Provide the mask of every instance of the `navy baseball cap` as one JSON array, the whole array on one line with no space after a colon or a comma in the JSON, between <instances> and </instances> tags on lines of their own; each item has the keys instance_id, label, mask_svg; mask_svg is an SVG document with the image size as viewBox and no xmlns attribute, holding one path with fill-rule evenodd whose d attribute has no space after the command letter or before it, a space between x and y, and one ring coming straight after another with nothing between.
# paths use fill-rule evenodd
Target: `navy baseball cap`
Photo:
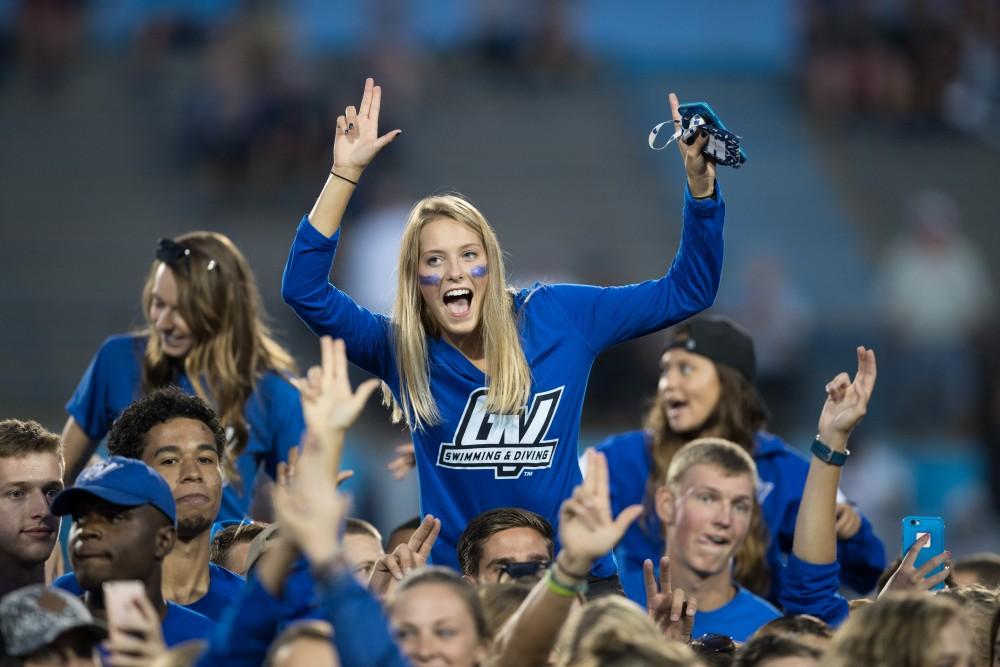
<instances>
[{"instance_id":1,"label":"navy baseball cap","mask_svg":"<svg viewBox=\"0 0 1000 667\"><path fill-rule=\"evenodd\" d=\"M111 503L129 507L135 507L148 504L159 510L176 525L176 506L172 491L164 478L142 461L113 455L108 459L87 467L78 477L74 486L65 489L56 496L51 505L51 512L57 516L71 514L74 506L83 496L95 496Z\"/></svg>"}]
</instances>

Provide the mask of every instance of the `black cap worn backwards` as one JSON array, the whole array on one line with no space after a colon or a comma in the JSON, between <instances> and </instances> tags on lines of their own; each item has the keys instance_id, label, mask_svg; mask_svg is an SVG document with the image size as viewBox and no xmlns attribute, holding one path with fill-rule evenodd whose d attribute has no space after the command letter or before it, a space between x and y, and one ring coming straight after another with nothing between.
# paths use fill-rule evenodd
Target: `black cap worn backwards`
<instances>
[{"instance_id":1,"label":"black cap worn backwards","mask_svg":"<svg viewBox=\"0 0 1000 667\"><path fill-rule=\"evenodd\" d=\"M666 345L666 350L680 348L733 368L743 375L752 386L755 382L756 372L756 359L753 340L747 331L727 318L716 316L705 316L684 323L685 331L675 332Z\"/></svg>"}]
</instances>

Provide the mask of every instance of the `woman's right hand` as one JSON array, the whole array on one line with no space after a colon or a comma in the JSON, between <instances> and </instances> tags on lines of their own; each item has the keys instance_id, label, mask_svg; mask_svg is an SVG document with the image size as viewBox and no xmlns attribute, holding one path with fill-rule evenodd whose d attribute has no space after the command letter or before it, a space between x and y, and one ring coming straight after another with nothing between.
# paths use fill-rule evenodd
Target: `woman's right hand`
<instances>
[{"instance_id":1,"label":"woman's right hand","mask_svg":"<svg viewBox=\"0 0 1000 667\"><path fill-rule=\"evenodd\" d=\"M372 161L377 153L396 138L402 132L399 128L378 136L378 123L381 99L381 87L375 85L373 78L367 78L360 107L356 109L353 105L346 108L345 113L337 118L334 147L334 160L333 171L338 175L357 181L363 171Z\"/></svg>"}]
</instances>

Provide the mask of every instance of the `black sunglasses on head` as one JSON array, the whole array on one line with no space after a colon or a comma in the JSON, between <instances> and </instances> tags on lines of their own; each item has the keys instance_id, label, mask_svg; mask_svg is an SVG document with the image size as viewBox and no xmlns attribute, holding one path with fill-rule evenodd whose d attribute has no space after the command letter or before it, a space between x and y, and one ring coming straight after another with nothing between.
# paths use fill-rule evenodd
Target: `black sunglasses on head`
<instances>
[{"instance_id":1,"label":"black sunglasses on head","mask_svg":"<svg viewBox=\"0 0 1000 667\"><path fill-rule=\"evenodd\" d=\"M696 653L718 653L731 655L735 653L736 649L736 645L733 639L726 635L711 633L707 633L689 643L691 647Z\"/></svg>"},{"instance_id":2,"label":"black sunglasses on head","mask_svg":"<svg viewBox=\"0 0 1000 667\"><path fill-rule=\"evenodd\" d=\"M156 259L168 264L175 265L181 260L186 258L190 259L192 252L188 246L166 238L159 238L157 244ZM207 264L206 271L212 271L216 268L217 263L214 259L210 259Z\"/></svg>"}]
</instances>

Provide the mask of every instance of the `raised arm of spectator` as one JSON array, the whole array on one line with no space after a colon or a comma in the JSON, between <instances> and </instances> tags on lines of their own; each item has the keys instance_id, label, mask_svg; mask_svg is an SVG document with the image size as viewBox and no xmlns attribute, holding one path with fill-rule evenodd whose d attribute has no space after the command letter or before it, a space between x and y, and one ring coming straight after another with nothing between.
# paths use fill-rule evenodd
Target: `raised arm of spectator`
<instances>
[{"instance_id":1,"label":"raised arm of spectator","mask_svg":"<svg viewBox=\"0 0 1000 667\"><path fill-rule=\"evenodd\" d=\"M381 101L381 87L374 84L374 79L367 78L359 107L348 106L345 111L336 121L332 168L326 183L309 216L310 223L325 236L330 237L339 229L344 212L355 187L367 167L379 151L391 142L402 132L398 128L381 136L377 135Z\"/></svg>"},{"instance_id":2,"label":"raised arm of spectator","mask_svg":"<svg viewBox=\"0 0 1000 667\"><path fill-rule=\"evenodd\" d=\"M786 613L810 613L835 626L847 616L847 602L837 593L839 586L839 568L837 557L836 499L842 464L826 460L815 454L811 459L796 523L792 552L786 573L786 584L780 598ZM834 453L834 457L847 454L847 442L851 432L864 416L875 384L877 371L874 351L862 347L857 347L857 372L852 382L847 373L839 373L826 387L827 397L819 420L817 440Z\"/></svg>"},{"instance_id":3,"label":"raised arm of spectator","mask_svg":"<svg viewBox=\"0 0 1000 667\"><path fill-rule=\"evenodd\" d=\"M584 590L587 577L594 562L613 548L642 511L642 505L627 506L615 519L611 513L607 463L604 455L590 449L587 453L587 476L584 481L563 504L560 511L559 526L560 551L552 568L538 584L499 633L494 643L494 667L526 667L546 665L559 633L579 592Z\"/></svg>"}]
</instances>

